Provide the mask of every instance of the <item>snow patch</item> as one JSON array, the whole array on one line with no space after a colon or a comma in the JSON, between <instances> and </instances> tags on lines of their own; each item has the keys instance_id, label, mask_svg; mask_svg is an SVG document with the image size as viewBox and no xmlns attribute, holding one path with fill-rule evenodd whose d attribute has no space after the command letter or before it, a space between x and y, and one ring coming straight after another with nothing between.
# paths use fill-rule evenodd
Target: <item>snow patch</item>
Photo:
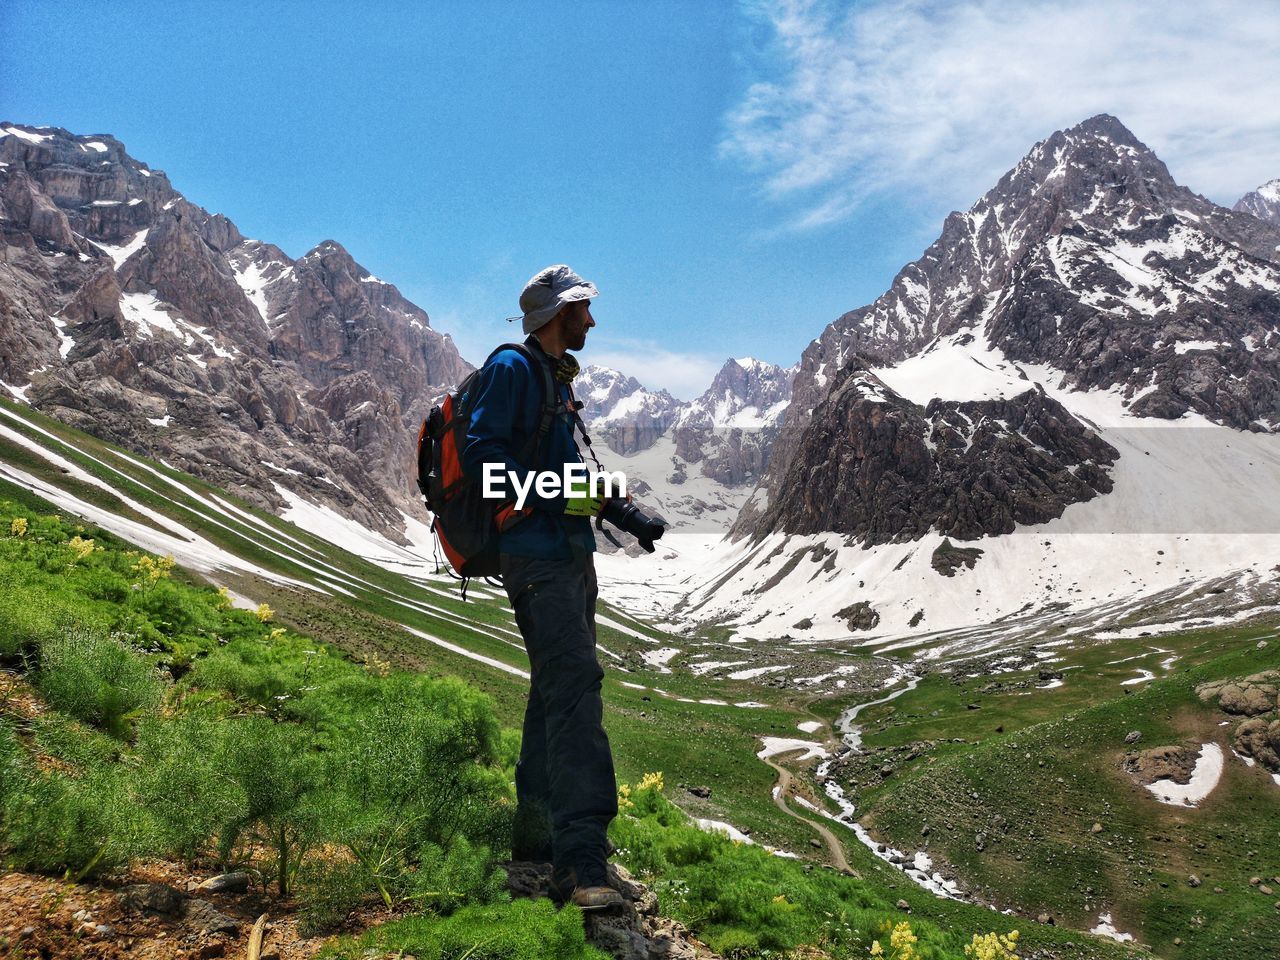
<instances>
[{"instance_id":1,"label":"snow patch","mask_svg":"<svg viewBox=\"0 0 1280 960\"><path fill-rule=\"evenodd\" d=\"M1113 925L1110 912L1099 915L1099 923L1088 931L1096 935L1107 937L1118 942L1129 942L1135 939L1133 935L1121 932Z\"/></svg>"},{"instance_id":2,"label":"snow patch","mask_svg":"<svg viewBox=\"0 0 1280 960\"><path fill-rule=\"evenodd\" d=\"M1202 745L1201 751L1188 784L1179 784L1166 778L1144 786L1162 803L1183 806L1195 806L1215 789L1222 775L1224 766L1224 753L1217 743L1207 743Z\"/></svg>"}]
</instances>

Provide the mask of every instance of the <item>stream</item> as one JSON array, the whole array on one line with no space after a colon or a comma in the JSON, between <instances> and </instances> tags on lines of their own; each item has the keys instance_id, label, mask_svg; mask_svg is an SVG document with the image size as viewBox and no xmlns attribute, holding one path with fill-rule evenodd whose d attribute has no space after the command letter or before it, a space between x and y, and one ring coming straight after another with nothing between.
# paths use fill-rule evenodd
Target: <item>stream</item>
<instances>
[{"instance_id":1,"label":"stream","mask_svg":"<svg viewBox=\"0 0 1280 960\"><path fill-rule=\"evenodd\" d=\"M828 757L817 767L816 776L828 796L840 810L839 814L821 811L827 817L849 828L874 855L897 868L918 885L937 896L960 900L969 900L956 883L933 871L931 858L922 850L910 854L877 842L856 820L854 803L850 800L843 789L829 774L833 759ZM879 698L857 704L844 711L837 720L835 726L843 742L854 752L862 752L862 730L855 722L861 712L871 707L887 703L916 688L921 678L917 675L904 674L908 679L906 684L896 688Z\"/></svg>"}]
</instances>

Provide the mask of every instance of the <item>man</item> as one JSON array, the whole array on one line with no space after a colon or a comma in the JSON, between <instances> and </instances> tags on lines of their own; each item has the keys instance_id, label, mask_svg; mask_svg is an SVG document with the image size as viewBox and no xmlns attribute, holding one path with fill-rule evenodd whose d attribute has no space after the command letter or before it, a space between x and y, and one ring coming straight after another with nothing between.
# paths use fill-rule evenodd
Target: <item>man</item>
<instances>
[{"instance_id":1,"label":"man","mask_svg":"<svg viewBox=\"0 0 1280 960\"><path fill-rule=\"evenodd\" d=\"M582 491L541 497L531 487L526 505L534 509L499 534L500 569L531 663L531 683L516 774L517 802L512 858L552 862L552 895L588 910L610 908L623 902L619 893L608 885L606 830L617 811L616 781L608 739L602 724L601 669L595 650L595 606L597 591L591 518L599 514L605 500ZM544 268L529 281L520 297L523 331L536 363L551 366L558 410L529 464L515 460L538 429L545 403L546 377L515 350L501 350L482 369L462 460L465 473L481 484L486 463L501 464L500 476L515 475L524 487L530 472L547 470L563 476L565 464L583 462L573 436L574 421L567 384L579 367L567 352L581 350L594 323L589 302L599 292L566 265Z\"/></svg>"}]
</instances>

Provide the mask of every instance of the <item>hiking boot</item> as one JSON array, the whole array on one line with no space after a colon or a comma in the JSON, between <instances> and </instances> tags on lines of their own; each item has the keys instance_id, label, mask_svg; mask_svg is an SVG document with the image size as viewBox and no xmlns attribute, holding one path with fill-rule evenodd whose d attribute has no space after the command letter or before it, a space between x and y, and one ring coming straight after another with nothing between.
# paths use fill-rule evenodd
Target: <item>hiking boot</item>
<instances>
[{"instance_id":1,"label":"hiking boot","mask_svg":"<svg viewBox=\"0 0 1280 960\"><path fill-rule=\"evenodd\" d=\"M609 885L607 872L603 869L588 868L584 870L562 867L553 869L547 891L557 905L573 904L586 911L604 910L621 906L625 900L618 891Z\"/></svg>"},{"instance_id":2,"label":"hiking boot","mask_svg":"<svg viewBox=\"0 0 1280 960\"><path fill-rule=\"evenodd\" d=\"M574 889L570 895L567 902L576 906L582 911L587 912L614 909L623 906L624 899L618 891L608 886L579 886Z\"/></svg>"}]
</instances>

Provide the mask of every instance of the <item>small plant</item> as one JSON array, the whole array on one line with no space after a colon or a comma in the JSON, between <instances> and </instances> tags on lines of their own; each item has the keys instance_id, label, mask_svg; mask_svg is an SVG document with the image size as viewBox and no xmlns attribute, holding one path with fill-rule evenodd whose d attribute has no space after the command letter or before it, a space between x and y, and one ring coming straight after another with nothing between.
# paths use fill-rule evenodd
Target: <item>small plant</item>
<instances>
[{"instance_id":1,"label":"small plant","mask_svg":"<svg viewBox=\"0 0 1280 960\"><path fill-rule=\"evenodd\" d=\"M447 916L465 905L485 905L508 899L505 872L491 866L490 850L486 847L474 847L463 837L458 837L445 849L435 844L427 844L420 853L418 869L408 875L409 887L408 899L416 902L419 907Z\"/></svg>"},{"instance_id":2,"label":"small plant","mask_svg":"<svg viewBox=\"0 0 1280 960\"><path fill-rule=\"evenodd\" d=\"M274 610L266 603L264 602L259 604L255 611L255 615L260 622L267 623L271 621L274 616Z\"/></svg>"},{"instance_id":3,"label":"small plant","mask_svg":"<svg viewBox=\"0 0 1280 960\"><path fill-rule=\"evenodd\" d=\"M95 551L95 543L93 539L84 539L77 535L69 540L67 545L72 552L73 556L71 563L73 565L84 560Z\"/></svg>"},{"instance_id":4,"label":"small plant","mask_svg":"<svg viewBox=\"0 0 1280 960\"><path fill-rule=\"evenodd\" d=\"M918 938L907 921L901 921L891 926L887 921L882 927L889 934L889 947L887 953L881 939L874 940L869 949L870 955L874 957L882 957L888 960L917 960L918 956L914 946L918 943Z\"/></svg>"},{"instance_id":5,"label":"small plant","mask_svg":"<svg viewBox=\"0 0 1280 960\"><path fill-rule=\"evenodd\" d=\"M148 587L163 579L169 578L176 561L172 556L167 556L156 558L146 554L138 556L132 567L132 571L137 579L136 583L140 587Z\"/></svg>"},{"instance_id":6,"label":"small plant","mask_svg":"<svg viewBox=\"0 0 1280 960\"><path fill-rule=\"evenodd\" d=\"M164 687L163 679L152 666L123 643L95 632L77 628L43 641L40 651L40 667L35 677L37 686L52 707L121 739L129 739L134 719L160 702Z\"/></svg>"},{"instance_id":7,"label":"small plant","mask_svg":"<svg viewBox=\"0 0 1280 960\"><path fill-rule=\"evenodd\" d=\"M271 848L275 878L281 896L288 896L294 878L305 855L321 836L321 813L315 802L321 787L329 781L321 764L313 753L309 735L299 727L258 717L243 717L227 725L216 759L217 774L232 783L244 797L243 811L219 830L219 853L226 861L240 839L248 839Z\"/></svg>"},{"instance_id":8,"label":"small plant","mask_svg":"<svg viewBox=\"0 0 1280 960\"><path fill-rule=\"evenodd\" d=\"M20 538L25 537L28 531L28 520L24 517L18 517L11 520L10 527L10 536Z\"/></svg>"},{"instance_id":9,"label":"small plant","mask_svg":"<svg viewBox=\"0 0 1280 960\"><path fill-rule=\"evenodd\" d=\"M1019 960L1019 956L1016 952L1019 936L1019 932L1015 930L1004 936L993 932L986 934L975 934L970 944L966 945L964 949L965 957L974 960Z\"/></svg>"}]
</instances>

